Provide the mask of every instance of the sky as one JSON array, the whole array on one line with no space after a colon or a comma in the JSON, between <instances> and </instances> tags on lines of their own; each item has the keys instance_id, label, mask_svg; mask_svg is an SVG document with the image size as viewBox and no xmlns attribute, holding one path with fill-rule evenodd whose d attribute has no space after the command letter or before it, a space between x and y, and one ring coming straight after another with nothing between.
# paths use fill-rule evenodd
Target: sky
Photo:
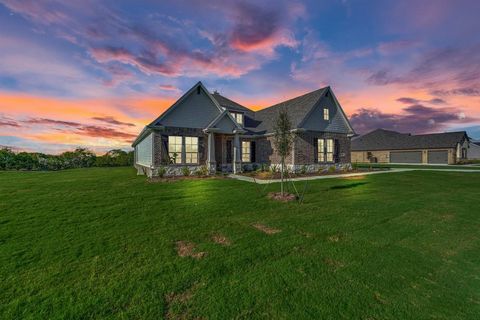
<instances>
[{"instance_id":1,"label":"sky","mask_svg":"<svg viewBox=\"0 0 480 320\"><path fill-rule=\"evenodd\" d=\"M117 1L0 0L0 146L8 146L18 150L58 153L78 147L87 147L99 154L114 148L128 149L138 133L198 81L245 106L256 110L325 86L330 85L358 134L379 128L419 134L423 133L466 130L473 139L480 139L480 0L424 0L380 1L350 0L299 1L218 1Z\"/></svg>"}]
</instances>

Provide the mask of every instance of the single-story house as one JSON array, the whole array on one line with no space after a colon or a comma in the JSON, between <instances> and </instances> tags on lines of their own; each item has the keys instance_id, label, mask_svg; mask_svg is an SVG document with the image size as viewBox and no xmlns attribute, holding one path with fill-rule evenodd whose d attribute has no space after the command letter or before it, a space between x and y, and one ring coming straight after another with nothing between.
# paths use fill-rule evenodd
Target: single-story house
<instances>
[{"instance_id":1,"label":"single-story house","mask_svg":"<svg viewBox=\"0 0 480 320\"><path fill-rule=\"evenodd\" d=\"M430 164L455 164L467 158L469 149L470 141L466 132L453 132L430 134L414 135L407 133L401 133L382 129L378 129L371 132L353 139L351 149L351 156L352 162L370 162L387 163Z\"/></svg>"},{"instance_id":2,"label":"single-story house","mask_svg":"<svg viewBox=\"0 0 480 320\"><path fill-rule=\"evenodd\" d=\"M182 174L187 166L190 172L200 170L212 173L216 171L230 171L237 172L254 169L260 166L279 166L280 160L274 149L274 124L280 110L287 110L295 136L290 156L286 160L287 167L291 170L299 170L316 171L322 168L350 166L350 138L355 134L343 110L329 86L316 90L258 111L254 111L216 92L210 93L201 82L198 82L161 115L145 127L133 143L135 151L135 166L139 174L155 176L160 170L167 175L175 175Z\"/></svg>"}]
</instances>

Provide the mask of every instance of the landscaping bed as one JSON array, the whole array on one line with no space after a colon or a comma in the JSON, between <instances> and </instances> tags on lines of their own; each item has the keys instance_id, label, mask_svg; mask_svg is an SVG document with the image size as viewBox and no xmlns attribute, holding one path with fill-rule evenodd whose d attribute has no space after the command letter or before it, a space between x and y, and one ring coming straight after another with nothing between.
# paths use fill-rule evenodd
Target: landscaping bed
<instances>
[{"instance_id":1,"label":"landscaping bed","mask_svg":"<svg viewBox=\"0 0 480 320\"><path fill-rule=\"evenodd\" d=\"M360 168L356 169L337 171L328 171L305 173L299 173L301 172L293 173L286 173L284 177L285 178L316 177L320 176L345 175L357 173L361 173L375 171L388 171L388 168ZM248 172L238 173L241 175L261 180L281 179L281 172L263 171L252 171Z\"/></svg>"}]
</instances>

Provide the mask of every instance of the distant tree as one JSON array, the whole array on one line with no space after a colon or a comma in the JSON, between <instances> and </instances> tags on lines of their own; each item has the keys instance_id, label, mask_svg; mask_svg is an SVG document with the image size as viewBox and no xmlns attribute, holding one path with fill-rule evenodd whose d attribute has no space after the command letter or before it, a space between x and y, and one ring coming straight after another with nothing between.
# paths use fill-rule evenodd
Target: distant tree
<instances>
[{"instance_id":1,"label":"distant tree","mask_svg":"<svg viewBox=\"0 0 480 320\"><path fill-rule=\"evenodd\" d=\"M285 159L290 153L292 148L293 138L291 121L290 120L286 109L281 109L275 122L274 127L274 144L275 150L277 154L281 159L281 195L284 196L284 181L285 163Z\"/></svg>"},{"instance_id":2,"label":"distant tree","mask_svg":"<svg viewBox=\"0 0 480 320\"><path fill-rule=\"evenodd\" d=\"M2 147L0 150L0 170L3 170L14 169L16 157L16 155L10 148L6 147Z\"/></svg>"}]
</instances>

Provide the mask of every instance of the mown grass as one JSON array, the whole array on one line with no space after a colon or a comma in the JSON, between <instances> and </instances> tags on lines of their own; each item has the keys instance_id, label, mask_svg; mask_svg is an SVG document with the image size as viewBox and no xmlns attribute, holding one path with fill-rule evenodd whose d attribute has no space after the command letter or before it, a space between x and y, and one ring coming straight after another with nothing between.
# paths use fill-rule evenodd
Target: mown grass
<instances>
[{"instance_id":1,"label":"mown grass","mask_svg":"<svg viewBox=\"0 0 480 320\"><path fill-rule=\"evenodd\" d=\"M101 169L97 168L43 173L1 172L0 178L0 318L71 319L97 318L154 319L168 318L249 319L261 318L282 319L426 319L477 319L480 312L480 178L470 173L410 172L367 176L362 178L309 181L304 204L268 201L254 184L226 179L191 180L168 183L149 183L129 168ZM196 243L196 251L207 253L199 258L177 256L176 241ZM260 224L282 232L265 234L252 224ZM217 235L227 237L229 244L218 244L211 238ZM268 185L267 189L272 190L279 185Z\"/></svg>"},{"instance_id":2,"label":"mown grass","mask_svg":"<svg viewBox=\"0 0 480 320\"><path fill-rule=\"evenodd\" d=\"M426 165L404 164L399 164L377 163L358 163L354 165L360 168L399 168L422 169L433 169L464 170L480 170L480 168L476 165Z\"/></svg>"}]
</instances>

